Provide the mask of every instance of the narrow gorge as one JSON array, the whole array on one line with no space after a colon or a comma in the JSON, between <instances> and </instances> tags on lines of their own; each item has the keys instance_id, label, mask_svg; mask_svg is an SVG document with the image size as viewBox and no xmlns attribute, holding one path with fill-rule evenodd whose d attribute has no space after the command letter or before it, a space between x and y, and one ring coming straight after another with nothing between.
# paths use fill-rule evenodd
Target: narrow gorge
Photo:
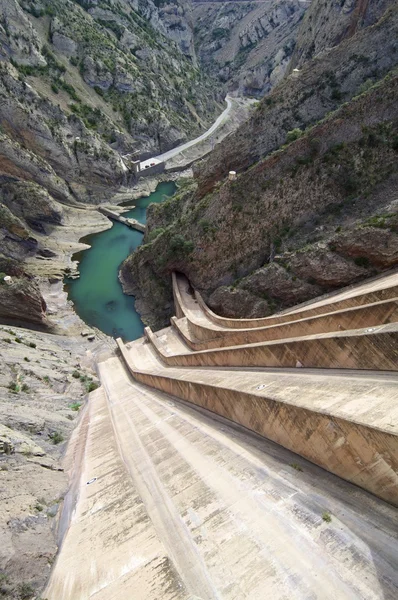
<instances>
[{"instance_id":1,"label":"narrow gorge","mask_svg":"<svg viewBox=\"0 0 398 600\"><path fill-rule=\"evenodd\" d=\"M0 598L11 600L243 600L299 598L305 600L395 600L398 596L398 361L398 7L395 0L225 0L0 0L0 578Z\"/></svg>"}]
</instances>

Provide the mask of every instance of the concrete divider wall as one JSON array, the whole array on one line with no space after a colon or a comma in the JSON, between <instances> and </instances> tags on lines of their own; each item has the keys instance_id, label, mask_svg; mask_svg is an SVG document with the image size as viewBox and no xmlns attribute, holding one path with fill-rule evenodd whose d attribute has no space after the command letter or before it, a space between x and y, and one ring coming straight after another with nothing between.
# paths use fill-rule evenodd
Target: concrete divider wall
<instances>
[{"instance_id":1,"label":"concrete divider wall","mask_svg":"<svg viewBox=\"0 0 398 600\"><path fill-rule=\"evenodd\" d=\"M172 324L192 350L201 350L291 338L306 335L311 335L372 327L391 322L398 322L398 298L389 300L321 315L309 317L301 320L295 320L285 323L244 330L240 329L219 331L214 323L214 329L195 322L192 317L188 315L188 333L192 332L192 336L187 336L185 330L180 325L177 319L172 318Z\"/></svg>"},{"instance_id":2,"label":"concrete divider wall","mask_svg":"<svg viewBox=\"0 0 398 600\"><path fill-rule=\"evenodd\" d=\"M333 301L317 306L294 310L290 312L257 319L237 319L222 317L213 312L205 303L199 292L195 291L195 296L200 306L208 318L218 326L236 329L255 328L288 322L297 319L301 319L334 311L357 307L362 305L369 304L398 297L398 284L393 286L370 292L356 295L345 299Z\"/></svg>"},{"instance_id":3,"label":"concrete divider wall","mask_svg":"<svg viewBox=\"0 0 398 600\"><path fill-rule=\"evenodd\" d=\"M384 500L398 506L398 484L397 480L398 462L398 437L380 430L320 412L313 411L269 398L222 387L178 379L168 376L166 367L161 374L140 371L132 362L131 358L122 341L118 339L118 345L127 368L136 380L153 388L163 391L222 416L283 446L331 472L371 492Z\"/></svg>"},{"instance_id":4,"label":"concrete divider wall","mask_svg":"<svg viewBox=\"0 0 398 600\"><path fill-rule=\"evenodd\" d=\"M182 301L180 291L177 282L176 272L172 272L172 286L174 302L175 313L177 318L181 318L185 317L182 305Z\"/></svg>"},{"instance_id":5,"label":"concrete divider wall","mask_svg":"<svg viewBox=\"0 0 398 600\"><path fill-rule=\"evenodd\" d=\"M139 177L145 177L152 176L156 174L160 174L164 172L165 168L165 164L166 163L162 162L151 167L151 166L147 168L140 171L139 172Z\"/></svg>"},{"instance_id":6,"label":"concrete divider wall","mask_svg":"<svg viewBox=\"0 0 398 600\"><path fill-rule=\"evenodd\" d=\"M294 367L348 369L389 370L394 371L398 370L398 324L375 327L372 331L364 330L332 334L326 334L321 337L306 337L241 346L234 346L217 349L203 350L190 353L165 356L161 351L155 336L151 340L157 352L168 366L192 367L196 366L245 367Z\"/></svg>"}]
</instances>

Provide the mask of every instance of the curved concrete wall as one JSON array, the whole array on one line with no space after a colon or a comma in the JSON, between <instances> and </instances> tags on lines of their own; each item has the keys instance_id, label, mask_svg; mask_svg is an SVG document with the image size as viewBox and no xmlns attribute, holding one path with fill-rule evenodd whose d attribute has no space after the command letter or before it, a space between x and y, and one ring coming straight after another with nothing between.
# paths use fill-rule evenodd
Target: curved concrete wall
<instances>
[{"instance_id":1,"label":"curved concrete wall","mask_svg":"<svg viewBox=\"0 0 398 600\"><path fill-rule=\"evenodd\" d=\"M293 309L288 312L273 316L256 319L237 319L222 317L213 312L205 303L199 292L195 292L195 296L200 306L206 314L209 319L219 326L235 329L241 329L262 327L282 323L296 319L305 318L338 310L342 310L393 298L398 297L398 283L393 283L388 287L382 288L363 293L360 292L361 286L333 295L322 303L314 302L312 306ZM391 282L398 282L398 275L395 274L382 279L391 279ZM347 298L337 299L344 294L349 295ZM377 281L374 286L377 287ZM358 290L357 294L354 293Z\"/></svg>"},{"instance_id":2,"label":"curved concrete wall","mask_svg":"<svg viewBox=\"0 0 398 600\"><path fill-rule=\"evenodd\" d=\"M190 348L197 351L202 350L291 338L302 336L335 332L372 327L387 323L398 321L398 297L394 299L307 318L259 328L218 331L216 324L212 330L210 323L208 327L194 321L190 315L186 316L188 323L187 329L181 326L178 319L172 318L172 324L178 331Z\"/></svg>"},{"instance_id":3,"label":"curved concrete wall","mask_svg":"<svg viewBox=\"0 0 398 600\"><path fill-rule=\"evenodd\" d=\"M209 410L249 429L289 449L331 472L369 491L398 507L398 436L314 410L310 410L262 396L241 392L219 385L212 386L197 382L178 379L174 369L169 371L161 366L153 373L142 371L133 361L122 341L118 339L118 344L125 363L133 377L140 382Z\"/></svg>"},{"instance_id":4,"label":"curved concrete wall","mask_svg":"<svg viewBox=\"0 0 398 600\"><path fill-rule=\"evenodd\" d=\"M155 337L151 341L164 362L170 366L191 367L195 366L246 367L294 367L298 366L311 368L356 369L398 371L398 324L380 326L366 330L331 334L315 337L306 337L249 345L235 346L167 356L163 354Z\"/></svg>"}]
</instances>

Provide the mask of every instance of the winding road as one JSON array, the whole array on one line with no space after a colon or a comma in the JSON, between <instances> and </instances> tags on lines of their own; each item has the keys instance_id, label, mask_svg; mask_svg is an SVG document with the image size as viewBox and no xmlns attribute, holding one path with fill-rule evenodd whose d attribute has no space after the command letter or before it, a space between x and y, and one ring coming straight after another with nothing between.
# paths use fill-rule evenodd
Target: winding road
<instances>
[{"instance_id":1,"label":"winding road","mask_svg":"<svg viewBox=\"0 0 398 600\"><path fill-rule=\"evenodd\" d=\"M178 154L186 150L191 147L196 145L206 139L214 133L226 120L230 112L232 107L232 103L231 98L227 95L225 99L227 106L226 108L216 120L212 126L204 133L200 136L186 143L179 146L160 155L155 158L160 161L165 161L169 160Z\"/></svg>"}]
</instances>

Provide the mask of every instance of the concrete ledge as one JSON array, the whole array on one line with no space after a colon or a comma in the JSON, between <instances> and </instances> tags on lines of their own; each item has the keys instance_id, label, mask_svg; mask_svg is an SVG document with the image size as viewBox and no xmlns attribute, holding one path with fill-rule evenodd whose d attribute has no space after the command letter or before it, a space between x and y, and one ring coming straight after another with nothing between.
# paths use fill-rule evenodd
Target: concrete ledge
<instances>
[{"instance_id":1,"label":"concrete ledge","mask_svg":"<svg viewBox=\"0 0 398 600\"><path fill-rule=\"evenodd\" d=\"M347 289L343 290L338 294L331 295L330 298L319 301L315 301L305 307L292 309L286 312L268 317L256 319L237 319L222 317L213 312L206 304L199 292L195 291L195 297L199 305L210 321L219 326L236 329L240 329L253 328L267 326L327 313L335 311L373 303L398 297L398 274L396 273L391 275L380 278L372 284L363 284ZM369 291L365 291L368 287Z\"/></svg>"},{"instance_id":2,"label":"concrete ledge","mask_svg":"<svg viewBox=\"0 0 398 600\"><path fill-rule=\"evenodd\" d=\"M398 297L394 299L352 308L292 321L285 323L250 329L220 330L218 326L211 323L207 326L195 321L194 317L188 312L186 318L188 322L187 328L177 319L172 318L172 324L178 331L190 348L197 351L201 350L291 338L309 335L328 333L373 327L393 322L398 322Z\"/></svg>"},{"instance_id":3,"label":"concrete ledge","mask_svg":"<svg viewBox=\"0 0 398 600\"><path fill-rule=\"evenodd\" d=\"M183 377L184 371L164 368L160 364L150 372L140 366L141 356L131 354L120 339L117 342L126 365L133 377L142 383L207 409L247 428L289 449L331 472L371 492L398 507L398 436L382 430L318 410L312 410L267 396L266 391L256 393L244 392L222 384L216 371L214 379L219 382L211 385L205 382L199 382L189 377L189 373ZM354 400L348 391L346 400ZM138 362L133 361L135 356Z\"/></svg>"},{"instance_id":4,"label":"concrete ledge","mask_svg":"<svg viewBox=\"0 0 398 600\"><path fill-rule=\"evenodd\" d=\"M235 346L168 355L164 355L158 343L155 344L157 350L162 356L162 360L170 366L191 367L195 366L246 367L293 367L349 369L384 370L398 371L398 324L391 324L365 329L311 336L306 336L256 344L249 344L242 346Z\"/></svg>"},{"instance_id":5,"label":"concrete ledge","mask_svg":"<svg viewBox=\"0 0 398 600\"><path fill-rule=\"evenodd\" d=\"M177 318L181 318L185 316L182 307L182 301L180 292L179 288L177 284L177 277L175 272L172 272L172 286L173 294L175 309L175 313Z\"/></svg>"}]
</instances>

